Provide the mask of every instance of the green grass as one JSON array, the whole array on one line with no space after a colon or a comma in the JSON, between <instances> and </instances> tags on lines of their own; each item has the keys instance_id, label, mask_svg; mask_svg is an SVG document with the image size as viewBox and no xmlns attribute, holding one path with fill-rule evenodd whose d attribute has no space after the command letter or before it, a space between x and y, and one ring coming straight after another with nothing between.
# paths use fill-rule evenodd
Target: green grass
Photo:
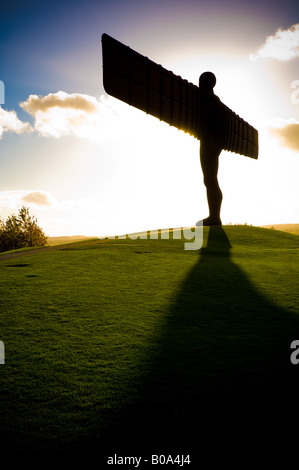
<instances>
[{"instance_id":1,"label":"green grass","mask_svg":"<svg viewBox=\"0 0 299 470\"><path fill-rule=\"evenodd\" d=\"M290 343L299 336L298 296L298 255L299 239L296 235L260 228L240 226L227 226L204 231L204 247L199 251L185 251L182 240L90 240L40 251L23 252L12 258L0 257L1 340L5 343L5 365L0 366L0 388L1 442L3 447L18 449L92 449L113 443L116 453L129 435L131 444L150 442L149 446L191 442L195 426L204 426L206 439L229 419L245 422L253 417L269 420L276 405L275 416L288 413L288 400L298 384L298 370L290 362Z\"/></svg>"}]
</instances>

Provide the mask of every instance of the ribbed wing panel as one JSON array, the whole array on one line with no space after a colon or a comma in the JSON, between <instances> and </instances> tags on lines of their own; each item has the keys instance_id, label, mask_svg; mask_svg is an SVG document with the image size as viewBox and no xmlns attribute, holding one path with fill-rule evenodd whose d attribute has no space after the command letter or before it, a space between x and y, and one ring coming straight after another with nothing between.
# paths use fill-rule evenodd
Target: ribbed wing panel
<instances>
[{"instance_id":1,"label":"ribbed wing panel","mask_svg":"<svg viewBox=\"0 0 299 470\"><path fill-rule=\"evenodd\" d=\"M203 128L206 127L207 99L202 99L199 88L195 85L167 70L106 34L102 35L103 71L103 82L105 91L109 94L191 135L200 140ZM213 113L213 130L216 138L221 139L221 144L224 149L254 158L258 158L258 132L226 106L217 99L209 105L209 114Z\"/></svg>"}]
</instances>

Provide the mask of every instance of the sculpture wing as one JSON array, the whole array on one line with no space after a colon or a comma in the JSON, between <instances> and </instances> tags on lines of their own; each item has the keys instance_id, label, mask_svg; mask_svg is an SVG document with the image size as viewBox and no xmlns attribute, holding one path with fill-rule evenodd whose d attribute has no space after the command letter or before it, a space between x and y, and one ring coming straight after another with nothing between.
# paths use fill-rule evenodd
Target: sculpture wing
<instances>
[{"instance_id":1,"label":"sculpture wing","mask_svg":"<svg viewBox=\"0 0 299 470\"><path fill-rule=\"evenodd\" d=\"M193 136L199 140L205 121L205 110L206 106L202 106L202 98L198 87L140 54L106 34L102 34L103 82L105 91L109 94ZM219 100L211 104L215 117L214 121L218 130L218 137L221 141L222 149L234 152L254 158L258 158L258 131L242 119Z\"/></svg>"}]
</instances>

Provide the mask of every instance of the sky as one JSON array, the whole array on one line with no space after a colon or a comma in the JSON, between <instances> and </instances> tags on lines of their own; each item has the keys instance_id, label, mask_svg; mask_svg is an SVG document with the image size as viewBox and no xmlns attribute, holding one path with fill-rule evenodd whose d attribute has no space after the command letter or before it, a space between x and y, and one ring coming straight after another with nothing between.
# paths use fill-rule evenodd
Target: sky
<instances>
[{"instance_id":1,"label":"sky","mask_svg":"<svg viewBox=\"0 0 299 470\"><path fill-rule=\"evenodd\" d=\"M106 33L196 85L201 72L209 70L216 74L217 82L214 91L220 100L259 131L259 160L224 151L220 155L219 181L223 194L221 216L223 224L269 225L299 222L299 9L297 0L278 2L263 0L244 1L240 0L167 0L39 1L12 1L1 7L0 34L0 217L5 219L25 204L48 236L78 235L99 236L123 234L141 230L191 226L208 215L206 195L199 158L200 141L108 95L103 88L101 36Z\"/></svg>"}]
</instances>

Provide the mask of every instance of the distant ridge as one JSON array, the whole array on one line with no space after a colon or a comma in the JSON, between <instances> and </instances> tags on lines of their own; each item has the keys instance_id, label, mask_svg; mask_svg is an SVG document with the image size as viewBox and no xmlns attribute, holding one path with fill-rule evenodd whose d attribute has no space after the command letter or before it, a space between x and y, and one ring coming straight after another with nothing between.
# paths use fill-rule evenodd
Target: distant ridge
<instances>
[{"instance_id":1,"label":"distant ridge","mask_svg":"<svg viewBox=\"0 0 299 470\"><path fill-rule=\"evenodd\" d=\"M259 227L266 228L277 230L294 234L299 235L299 224L275 224L271 225L263 225Z\"/></svg>"},{"instance_id":2,"label":"distant ridge","mask_svg":"<svg viewBox=\"0 0 299 470\"><path fill-rule=\"evenodd\" d=\"M71 243L78 241L83 241L89 239L93 239L97 237L92 237L81 235L76 235L74 236L62 236L52 237L48 237L48 245L55 245Z\"/></svg>"}]
</instances>

